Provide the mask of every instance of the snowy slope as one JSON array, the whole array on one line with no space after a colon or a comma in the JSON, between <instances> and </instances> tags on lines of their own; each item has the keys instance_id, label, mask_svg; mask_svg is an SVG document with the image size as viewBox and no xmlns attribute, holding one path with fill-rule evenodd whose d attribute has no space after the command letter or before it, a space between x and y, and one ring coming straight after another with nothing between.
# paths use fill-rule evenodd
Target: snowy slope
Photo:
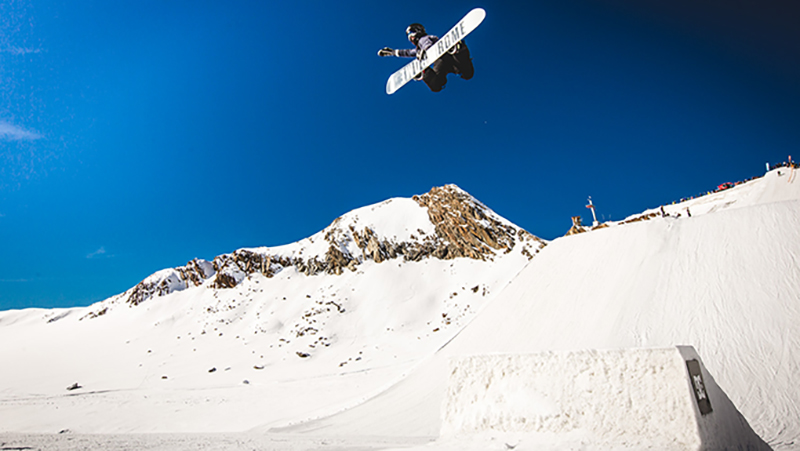
<instances>
[{"instance_id":1,"label":"snowy slope","mask_svg":"<svg viewBox=\"0 0 800 451\"><path fill-rule=\"evenodd\" d=\"M650 216L649 220L626 223L552 241L456 338L401 383L355 409L292 430L348 434L358 427L386 435L437 436L441 423L439 412L445 390L448 357L465 355L692 345L702 357L705 365L757 433L775 449L800 449L800 392L795 385L800 370L800 182L789 182L786 172L773 171L760 178L734 188L680 204L665 206L666 218L656 208L636 217Z\"/></svg>"},{"instance_id":2,"label":"snowy slope","mask_svg":"<svg viewBox=\"0 0 800 451\"><path fill-rule=\"evenodd\" d=\"M800 396L793 382L800 366L800 184L775 170L756 180L683 203L654 208L590 232L553 240L545 248L537 241L455 187L445 187L414 199L395 199L349 213L312 238L277 248L243 249L208 262L194 261L186 266L157 273L125 293L86 309L0 311L0 360L15 370L0 373L0 431L156 432L247 431L259 433L304 434L296 443L325 443L308 437L339 437L329 443L361 444L340 437L367 436L408 438L438 436L450 358L478 355L693 346L716 382L757 433L774 449L800 449ZM494 443L501 450L506 442L501 435ZM65 391L75 381L84 388Z\"/></svg>"},{"instance_id":3,"label":"snowy slope","mask_svg":"<svg viewBox=\"0 0 800 451\"><path fill-rule=\"evenodd\" d=\"M341 411L385 390L450 339L546 244L515 226L451 184L412 199L393 199L347 213L316 235L284 247L241 249L209 261L195 260L182 267L158 271L128 291L84 309L0 311L0 361L13 371L0 371L0 432L56 432L66 429L79 432L213 432L243 431L259 425L284 425ZM76 383L82 388L66 390Z\"/></svg>"}]
</instances>

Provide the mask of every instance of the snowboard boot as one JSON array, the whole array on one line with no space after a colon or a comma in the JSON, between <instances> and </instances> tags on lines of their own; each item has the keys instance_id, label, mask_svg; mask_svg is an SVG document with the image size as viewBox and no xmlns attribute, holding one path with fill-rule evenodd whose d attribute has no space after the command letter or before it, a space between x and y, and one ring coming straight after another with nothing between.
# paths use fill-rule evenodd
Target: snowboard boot
<instances>
[{"instance_id":1,"label":"snowboard boot","mask_svg":"<svg viewBox=\"0 0 800 451\"><path fill-rule=\"evenodd\" d=\"M466 46L463 40L462 40L458 42L457 42L455 46L454 46L449 50L448 51L450 54L455 55L460 51L462 47L465 48Z\"/></svg>"}]
</instances>

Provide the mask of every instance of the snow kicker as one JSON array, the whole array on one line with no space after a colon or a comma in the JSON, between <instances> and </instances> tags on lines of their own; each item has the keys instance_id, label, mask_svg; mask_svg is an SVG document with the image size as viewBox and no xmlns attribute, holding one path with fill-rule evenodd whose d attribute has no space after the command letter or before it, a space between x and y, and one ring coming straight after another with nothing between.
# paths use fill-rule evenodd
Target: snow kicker
<instances>
[{"instance_id":1,"label":"snow kicker","mask_svg":"<svg viewBox=\"0 0 800 451\"><path fill-rule=\"evenodd\" d=\"M532 446L578 446L587 445L613 448L648 447L652 449L769 449L768 445L759 438L709 373L692 347L679 346L667 348L637 348L603 351L565 351L528 354L488 355L455 357L450 360L450 376L442 411L441 440L475 441L476 437L491 438L496 435Z\"/></svg>"}]
</instances>

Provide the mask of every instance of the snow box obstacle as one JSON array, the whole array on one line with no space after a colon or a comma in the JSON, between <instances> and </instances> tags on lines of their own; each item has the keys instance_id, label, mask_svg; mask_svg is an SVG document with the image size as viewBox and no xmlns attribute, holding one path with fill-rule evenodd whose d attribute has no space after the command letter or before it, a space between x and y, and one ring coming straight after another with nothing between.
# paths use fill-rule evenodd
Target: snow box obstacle
<instances>
[{"instance_id":1,"label":"snow box obstacle","mask_svg":"<svg viewBox=\"0 0 800 451\"><path fill-rule=\"evenodd\" d=\"M525 450L529 446L556 446L563 447L588 445L604 447L697 450L733 449L750 450L771 449L757 435L708 372L693 347L678 347L647 349L641 348L609 351L567 351L526 354L468 356L451 358L447 392L442 407L441 440L474 440L503 438L507 441L517 441Z\"/></svg>"}]
</instances>

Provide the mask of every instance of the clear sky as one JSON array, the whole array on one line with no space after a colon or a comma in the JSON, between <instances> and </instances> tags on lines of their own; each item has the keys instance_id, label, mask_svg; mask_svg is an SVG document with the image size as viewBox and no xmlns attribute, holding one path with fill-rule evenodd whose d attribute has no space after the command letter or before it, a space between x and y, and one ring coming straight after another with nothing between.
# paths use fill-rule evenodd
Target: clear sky
<instances>
[{"instance_id":1,"label":"clear sky","mask_svg":"<svg viewBox=\"0 0 800 451\"><path fill-rule=\"evenodd\" d=\"M455 183L511 221L546 240L561 236L571 227L570 216L581 215L590 222L585 199L592 195L600 218L613 220L764 172L765 163L800 157L800 13L793 1L723 2L715 0L644 2L638 0L377 2L371 1L214 1L0 0L0 309L87 305L128 289L153 272L246 247L281 245L299 240L327 227L339 214L393 197L409 197L446 183ZM380 47L408 48L404 28L411 22L422 22L432 34L442 34L477 5L488 11L484 23L467 38L476 70L470 82L451 76L445 91L434 95L420 82L412 82L390 97L384 93L386 78L408 60L377 57Z\"/></svg>"}]
</instances>

